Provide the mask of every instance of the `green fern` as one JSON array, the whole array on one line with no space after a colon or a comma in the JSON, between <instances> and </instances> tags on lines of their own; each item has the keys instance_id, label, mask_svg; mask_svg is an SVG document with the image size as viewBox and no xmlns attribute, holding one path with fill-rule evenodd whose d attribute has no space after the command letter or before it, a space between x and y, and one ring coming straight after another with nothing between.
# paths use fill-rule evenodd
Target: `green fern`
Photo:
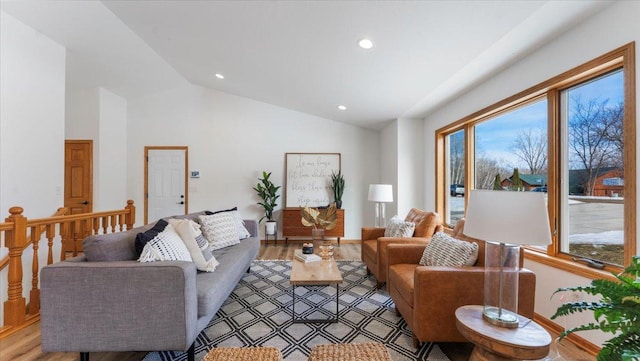
<instances>
[{"instance_id":1,"label":"green fern","mask_svg":"<svg viewBox=\"0 0 640 361\"><path fill-rule=\"evenodd\" d=\"M597 302L569 302L560 306L551 318L555 318L585 311L592 311L596 322L568 329L561 333L560 340L573 332L592 330L600 330L606 333L613 333L614 337L605 342L597 357L597 361L640 361L640 256L636 256L628 267L622 273L615 275L617 281L598 279L592 281L590 285L560 288L554 292L578 292L601 297Z\"/></svg>"}]
</instances>

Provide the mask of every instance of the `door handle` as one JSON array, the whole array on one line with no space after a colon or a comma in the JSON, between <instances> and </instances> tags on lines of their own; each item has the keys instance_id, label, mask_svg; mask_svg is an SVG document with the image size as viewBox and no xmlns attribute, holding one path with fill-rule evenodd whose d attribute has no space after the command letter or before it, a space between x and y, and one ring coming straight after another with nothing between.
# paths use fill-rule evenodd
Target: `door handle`
<instances>
[{"instance_id":1,"label":"door handle","mask_svg":"<svg viewBox=\"0 0 640 361\"><path fill-rule=\"evenodd\" d=\"M178 202L177 204L184 204L184 201L180 201L182 202Z\"/></svg>"},{"instance_id":2,"label":"door handle","mask_svg":"<svg viewBox=\"0 0 640 361\"><path fill-rule=\"evenodd\" d=\"M90 203L87 201L83 201L85 202L79 202L79 204L87 205Z\"/></svg>"}]
</instances>

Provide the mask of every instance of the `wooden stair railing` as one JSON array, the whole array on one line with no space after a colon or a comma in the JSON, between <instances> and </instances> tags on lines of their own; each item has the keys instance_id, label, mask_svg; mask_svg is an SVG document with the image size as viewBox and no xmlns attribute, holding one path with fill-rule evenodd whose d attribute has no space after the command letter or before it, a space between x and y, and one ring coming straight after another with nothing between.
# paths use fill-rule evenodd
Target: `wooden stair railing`
<instances>
[{"instance_id":1,"label":"wooden stair railing","mask_svg":"<svg viewBox=\"0 0 640 361\"><path fill-rule=\"evenodd\" d=\"M9 249L8 258L0 261L0 271L8 265L7 276L8 283L7 299L4 303L4 315L3 324L0 328L0 339L12 334L29 325L39 320L40 302L39 275L40 270L39 251L39 244L43 236L47 241L47 264L54 264L54 247L59 240L61 248L59 261L65 260L68 252L75 256L81 251L82 240L89 235L111 233L132 229L135 222L135 208L133 200L128 200L124 209L101 212L67 215L63 207L52 217L28 220L24 215L22 207L13 207L8 210L10 214L4 223L0 223L0 240L4 240L4 246ZM23 294L23 261L31 262L31 289L29 293L29 305ZM32 253L25 252L31 244Z\"/></svg>"}]
</instances>

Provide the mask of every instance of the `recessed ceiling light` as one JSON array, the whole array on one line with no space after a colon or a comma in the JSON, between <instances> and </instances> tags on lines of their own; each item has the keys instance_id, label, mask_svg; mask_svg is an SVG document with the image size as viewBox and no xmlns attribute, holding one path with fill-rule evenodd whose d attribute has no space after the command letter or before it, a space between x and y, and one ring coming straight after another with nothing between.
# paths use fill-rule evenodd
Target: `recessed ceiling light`
<instances>
[{"instance_id":1,"label":"recessed ceiling light","mask_svg":"<svg viewBox=\"0 0 640 361\"><path fill-rule=\"evenodd\" d=\"M337 107L338 109L343 111L347 109L347 107L343 105L338 105Z\"/></svg>"},{"instance_id":2,"label":"recessed ceiling light","mask_svg":"<svg viewBox=\"0 0 640 361\"><path fill-rule=\"evenodd\" d=\"M364 49L369 49L373 47L373 42L370 40L365 38L360 40L359 39L358 44L359 46Z\"/></svg>"},{"instance_id":3,"label":"recessed ceiling light","mask_svg":"<svg viewBox=\"0 0 640 361\"><path fill-rule=\"evenodd\" d=\"M224 79L224 76L222 74L218 73L216 73L215 76L219 79Z\"/></svg>"}]
</instances>

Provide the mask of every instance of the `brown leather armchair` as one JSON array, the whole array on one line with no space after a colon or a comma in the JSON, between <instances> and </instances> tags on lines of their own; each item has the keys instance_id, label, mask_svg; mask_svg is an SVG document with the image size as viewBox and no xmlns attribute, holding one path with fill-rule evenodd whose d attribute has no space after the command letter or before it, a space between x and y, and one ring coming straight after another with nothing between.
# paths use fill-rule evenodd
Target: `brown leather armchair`
<instances>
[{"instance_id":1,"label":"brown leather armchair","mask_svg":"<svg viewBox=\"0 0 640 361\"><path fill-rule=\"evenodd\" d=\"M415 223L415 228L413 237L384 237L385 228L380 228L366 227L361 230L362 243L361 248L361 255L362 261L367 265L367 274L373 273L377 281L377 287L380 288L387 279L387 245L394 243L409 243L426 245L435 232L442 230L442 219L437 213L424 211L414 208L406 216L405 221Z\"/></svg>"},{"instance_id":2,"label":"brown leather armchair","mask_svg":"<svg viewBox=\"0 0 640 361\"><path fill-rule=\"evenodd\" d=\"M388 272L387 289L395 305L396 313L404 318L413 334L414 347L418 347L420 342L466 342L465 338L459 333L456 327L455 310L462 305L483 305L485 242L467 237L462 234L463 220L461 220L454 230L452 236L458 239L475 242L479 245L478 259L475 265L470 267L439 267L418 265L426 245L394 244L388 246ZM531 271L521 267L519 274L518 313L529 318L534 318L535 274ZM523 263L523 253L521 249L520 268Z\"/></svg>"}]
</instances>

